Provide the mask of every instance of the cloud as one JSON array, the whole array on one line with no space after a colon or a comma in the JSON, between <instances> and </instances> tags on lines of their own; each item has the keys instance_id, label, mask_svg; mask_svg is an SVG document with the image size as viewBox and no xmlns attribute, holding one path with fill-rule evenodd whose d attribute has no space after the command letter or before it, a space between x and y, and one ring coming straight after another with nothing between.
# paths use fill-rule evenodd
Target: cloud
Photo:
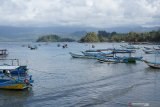
<instances>
[{"instance_id":1,"label":"cloud","mask_svg":"<svg viewBox=\"0 0 160 107\"><path fill-rule=\"evenodd\" d=\"M75 26L96 27L102 28L120 26L131 25L135 25L146 26L150 25L154 26L156 23L159 24L160 12L160 0L0 0L0 25L24 26Z\"/></svg>"}]
</instances>

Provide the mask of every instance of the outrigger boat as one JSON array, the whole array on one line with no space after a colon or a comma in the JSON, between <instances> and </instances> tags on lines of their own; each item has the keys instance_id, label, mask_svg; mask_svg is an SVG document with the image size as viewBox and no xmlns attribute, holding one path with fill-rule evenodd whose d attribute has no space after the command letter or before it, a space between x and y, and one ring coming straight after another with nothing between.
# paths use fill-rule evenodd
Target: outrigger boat
<instances>
[{"instance_id":1,"label":"outrigger boat","mask_svg":"<svg viewBox=\"0 0 160 107\"><path fill-rule=\"evenodd\" d=\"M160 50L159 46L158 48L153 47L154 50L159 51L160 51Z\"/></svg>"},{"instance_id":2,"label":"outrigger boat","mask_svg":"<svg viewBox=\"0 0 160 107\"><path fill-rule=\"evenodd\" d=\"M101 63L107 62L108 63L119 63L121 61L115 58L103 58L105 59L102 58L97 60Z\"/></svg>"},{"instance_id":3,"label":"outrigger boat","mask_svg":"<svg viewBox=\"0 0 160 107\"><path fill-rule=\"evenodd\" d=\"M150 61L143 60L147 65L153 68L160 69L160 63L152 62L148 62Z\"/></svg>"},{"instance_id":4,"label":"outrigger boat","mask_svg":"<svg viewBox=\"0 0 160 107\"><path fill-rule=\"evenodd\" d=\"M140 48L133 45L119 45L123 48L130 49L140 49Z\"/></svg>"},{"instance_id":5,"label":"outrigger boat","mask_svg":"<svg viewBox=\"0 0 160 107\"><path fill-rule=\"evenodd\" d=\"M135 53L136 51L137 50L131 49L113 49L113 53Z\"/></svg>"},{"instance_id":6,"label":"outrigger boat","mask_svg":"<svg viewBox=\"0 0 160 107\"><path fill-rule=\"evenodd\" d=\"M107 49L103 49L91 50L87 50L83 52L96 52L109 51L115 53L135 53L137 51L134 49L119 49L113 48L109 48Z\"/></svg>"},{"instance_id":7,"label":"outrigger boat","mask_svg":"<svg viewBox=\"0 0 160 107\"><path fill-rule=\"evenodd\" d=\"M33 80L32 79L32 75L30 75L26 72L28 71L23 68L26 68L26 66L14 65L9 65L3 64L5 65L1 65L0 68L0 89L8 89L21 90L23 89L32 87ZM16 59L12 59L12 61L14 60ZM11 60L10 58L9 60Z\"/></svg>"},{"instance_id":8,"label":"outrigger boat","mask_svg":"<svg viewBox=\"0 0 160 107\"><path fill-rule=\"evenodd\" d=\"M116 56L116 58L120 60L120 62L125 63L135 63L137 61L141 61L143 57L129 57L123 56L125 57L120 57Z\"/></svg>"},{"instance_id":9,"label":"outrigger boat","mask_svg":"<svg viewBox=\"0 0 160 107\"><path fill-rule=\"evenodd\" d=\"M143 49L144 53L149 54L154 54L156 52L153 50L144 50Z\"/></svg>"},{"instance_id":10,"label":"outrigger boat","mask_svg":"<svg viewBox=\"0 0 160 107\"><path fill-rule=\"evenodd\" d=\"M155 51L155 61L153 62L145 60L143 60L147 65L153 68L160 69L160 62L157 62L156 59L156 55L159 55L159 51Z\"/></svg>"},{"instance_id":11,"label":"outrigger boat","mask_svg":"<svg viewBox=\"0 0 160 107\"><path fill-rule=\"evenodd\" d=\"M86 56L90 56L98 58L101 57L106 57L104 58L109 57L113 57L114 56L113 52L103 53L105 52L83 52L82 50L82 53Z\"/></svg>"},{"instance_id":12,"label":"outrigger boat","mask_svg":"<svg viewBox=\"0 0 160 107\"><path fill-rule=\"evenodd\" d=\"M151 50L153 48L148 47L144 47L145 50Z\"/></svg>"},{"instance_id":13,"label":"outrigger boat","mask_svg":"<svg viewBox=\"0 0 160 107\"><path fill-rule=\"evenodd\" d=\"M88 56L77 54L70 52L69 54L74 58L78 58L91 59L96 59L96 57L92 56Z\"/></svg>"}]
</instances>

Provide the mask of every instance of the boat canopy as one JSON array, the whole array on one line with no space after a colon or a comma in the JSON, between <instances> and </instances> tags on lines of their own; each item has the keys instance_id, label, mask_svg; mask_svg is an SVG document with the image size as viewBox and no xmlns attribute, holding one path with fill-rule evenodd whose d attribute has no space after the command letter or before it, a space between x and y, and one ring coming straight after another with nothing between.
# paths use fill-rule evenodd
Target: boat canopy
<instances>
[{"instance_id":1,"label":"boat canopy","mask_svg":"<svg viewBox=\"0 0 160 107\"><path fill-rule=\"evenodd\" d=\"M0 68L0 70L13 70L19 67L20 66L11 66L5 65L1 65Z\"/></svg>"}]
</instances>

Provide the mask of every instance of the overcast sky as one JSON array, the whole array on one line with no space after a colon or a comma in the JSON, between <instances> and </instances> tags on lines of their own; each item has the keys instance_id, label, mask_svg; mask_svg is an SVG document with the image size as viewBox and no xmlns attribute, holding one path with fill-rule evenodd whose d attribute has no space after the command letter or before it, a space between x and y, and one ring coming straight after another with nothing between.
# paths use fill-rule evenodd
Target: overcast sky
<instances>
[{"instance_id":1,"label":"overcast sky","mask_svg":"<svg viewBox=\"0 0 160 107\"><path fill-rule=\"evenodd\" d=\"M159 26L160 24L160 0L0 0L0 25L19 26L71 26L98 27L103 28L129 25L130 26L134 25L147 26Z\"/></svg>"}]
</instances>

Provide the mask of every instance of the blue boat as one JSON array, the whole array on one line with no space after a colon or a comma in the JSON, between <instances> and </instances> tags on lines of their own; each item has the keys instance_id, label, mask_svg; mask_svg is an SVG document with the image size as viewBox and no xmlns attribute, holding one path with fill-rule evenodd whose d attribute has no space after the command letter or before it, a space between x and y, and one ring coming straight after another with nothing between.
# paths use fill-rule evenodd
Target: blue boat
<instances>
[{"instance_id":1,"label":"blue boat","mask_svg":"<svg viewBox=\"0 0 160 107\"><path fill-rule=\"evenodd\" d=\"M4 73L0 75L0 89L7 89L12 90L10 89L15 90L22 90L27 88L31 88L32 87L32 83L35 81L32 80L32 76L27 76L23 77L17 76L19 77L12 77L9 73L7 74L8 73Z\"/></svg>"},{"instance_id":2,"label":"blue boat","mask_svg":"<svg viewBox=\"0 0 160 107\"><path fill-rule=\"evenodd\" d=\"M26 65L21 65L19 64L19 60L17 59L0 59L1 60L5 61L3 62L7 61L11 61L11 64L6 64L0 65L0 72L3 72L3 70L9 70L11 74L20 75L22 75L27 74L28 70Z\"/></svg>"},{"instance_id":3,"label":"blue boat","mask_svg":"<svg viewBox=\"0 0 160 107\"><path fill-rule=\"evenodd\" d=\"M11 74L18 75L18 74L21 75L25 75L28 71L27 66L19 66L5 65L0 65L0 72L3 72L3 70L9 70Z\"/></svg>"},{"instance_id":4,"label":"blue boat","mask_svg":"<svg viewBox=\"0 0 160 107\"><path fill-rule=\"evenodd\" d=\"M125 57L120 57L116 56L116 58L120 60L120 62L125 63L135 63L137 61L141 61L143 57L129 57L123 56Z\"/></svg>"},{"instance_id":5,"label":"blue boat","mask_svg":"<svg viewBox=\"0 0 160 107\"><path fill-rule=\"evenodd\" d=\"M97 60L101 63L107 62L108 63L120 63L120 60L115 58L101 58Z\"/></svg>"},{"instance_id":6,"label":"blue boat","mask_svg":"<svg viewBox=\"0 0 160 107\"><path fill-rule=\"evenodd\" d=\"M85 52L87 51L83 52L82 50L82 53L86 56L90 56L98 58L101 57L105 57L105 58L109 57L113 57L114 56L113 52L103 53L105 52Z\"/></svg>"},{"instance_id":7,"label":"blue boat","mask_svg":"<svg viewBox=\"0 0 160 107\"><path fill-rule=\"evenodd\" d=\"M13 63L10 65L6 64L0 65L0 89L18 89L22 90L23 89L32 87L32 83L34 82L32 79L32 75L29 75L27 71L28 71L27 66L20 66L19 64L19 60L17 59L2 59L0 60L7 61L5 60L9 60ZM17 63L16 65L14 62L15 60Z\"/></svg>"}]
</instances>

